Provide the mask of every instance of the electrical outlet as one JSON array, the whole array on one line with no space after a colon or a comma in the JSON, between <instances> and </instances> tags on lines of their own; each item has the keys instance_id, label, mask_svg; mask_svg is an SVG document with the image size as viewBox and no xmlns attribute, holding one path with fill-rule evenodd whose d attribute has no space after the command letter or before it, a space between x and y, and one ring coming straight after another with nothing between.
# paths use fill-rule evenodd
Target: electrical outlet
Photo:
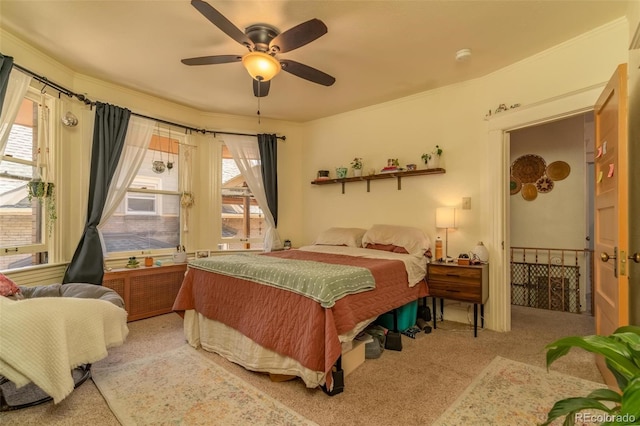
<instances>
[{"instance_id":1,"label":"electrical outlet","mask_svg":"<svg viewBox=\"0 0 640 426\"><path fill-rule=\"evenodd\" d=\"M462 209L466 210L470 210L471 208L471 197L463 197L462 202Z\"/></svg>"}]
</instances>

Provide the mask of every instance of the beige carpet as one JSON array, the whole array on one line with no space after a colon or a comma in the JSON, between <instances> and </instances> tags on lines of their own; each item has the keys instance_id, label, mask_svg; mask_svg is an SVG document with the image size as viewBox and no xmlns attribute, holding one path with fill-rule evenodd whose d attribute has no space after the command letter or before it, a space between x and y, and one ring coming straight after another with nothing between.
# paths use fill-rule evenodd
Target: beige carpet
<instances>
[{"instance_id":1,"label":"beige carpet","mask_svg":"<svg viewBox=\"0 0 640 426\"><path fill-rule=\"evenodd\" d=\"M430 334L420 334L414 339L403 337L403 352L385 351L380 359L368 360L345 378L345 393L330 398L318 389L308 390L300 380L279 383L272 382L266 375L250 372L213 354L203 353L207 358L297 412L320 425L430 425L456 400L490 362L498 356L541 367L545 366L545 345L563 336L593 334L593 317L514 306L512 310L512 331L505 333L483 330L474 339L472 326L444 321ZM88 381L58 405L47 404L15 412L0 413L0 425L118 425L118 422L92 381ZM181 347L185 344L181 318L174 313L129 323L130 333L125 344L109 351L109 356L98 363L94 367L118 365ZM591 354L575 349L553 364L553 370L596 382L602 381Z\"/></svg>"},{"instance_id":2,"label":"beige carpet","mask_svg":"<svg viewBox=\"0 0 640 426\"><path fill-rule=\"evenodd\" d=\"M214 419L218 425L317 425L305 418L216 364L188 344L179 348L123 364L92 368L93 380L121 424L125 426L148 425L193 425L206 424Z\"/></svg>"},{"instance_id":3,"label":"beige carpet","mask_svg":"<svg viewBox=\"0 0 640 426\"><path fill-rule=\"evenodd\" d=\"M487 366L457 400L433 424L439 426L515 424L535 425L546 421L549 409L556 401L570 397L586 396L593 390L603 388L603 384L590 381L503 358L498 356ZM562 420L558 419L552 424L562 424Z\"/></svg>"}]
</instances>

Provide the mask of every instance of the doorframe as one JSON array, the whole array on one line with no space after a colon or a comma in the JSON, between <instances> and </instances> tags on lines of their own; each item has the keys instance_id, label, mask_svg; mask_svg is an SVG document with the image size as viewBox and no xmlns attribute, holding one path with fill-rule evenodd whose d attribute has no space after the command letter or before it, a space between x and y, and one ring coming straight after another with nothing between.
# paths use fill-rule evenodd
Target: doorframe
<instances>
[{"instance_id":1,"label":"doorframe","mask_svg":"<svg viewBox=\"0 0 640 426\"><path fill-rule=\"evenodd\" d=\"M487 120L488 143L487 164L489 188L495 189L488 191L493 212L489 226L489 239L495 253L491 254L489 305L486 315L487 327L497 331L511 331L511 310L510 265L509 207L510 151L509 132L515 130L556 120L591 111L607 81L526 106L504 112ZM490 167L498 163L501 167Z\"/></svg>"}]
</instances>

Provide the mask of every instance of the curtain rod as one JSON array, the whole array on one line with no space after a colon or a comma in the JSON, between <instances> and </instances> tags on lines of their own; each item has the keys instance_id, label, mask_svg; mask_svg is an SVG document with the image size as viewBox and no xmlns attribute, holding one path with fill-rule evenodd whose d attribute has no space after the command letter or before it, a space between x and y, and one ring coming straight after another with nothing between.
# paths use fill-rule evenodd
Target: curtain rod
<instances>
[{"instance_id":1,"label":"curtain rod","mask_svg":"<svg viewBox=\"0 0 640 426\"><path fill-rule=\"evenodd\" d=\"M76 93L56 83L51 81L45 77L37 74L30 70L15 63L12 66L29 75L39 82L45 85L44 87L48 86L65 95L71 98L74 97L86 105L94 106L97 103L89 99L85 95ZM218 131L196 128L182 124L169 121L152 117L131 111L131 114L139 117L153 120L161 123L178 127L185 129L187 131L205 134L209 133L214 135L214 137L218 134L249 136L257 136L257 134L238 133L234 132ZM286 136L276 136L276 138L286 141Z\"/></svg>"}]
</instances>

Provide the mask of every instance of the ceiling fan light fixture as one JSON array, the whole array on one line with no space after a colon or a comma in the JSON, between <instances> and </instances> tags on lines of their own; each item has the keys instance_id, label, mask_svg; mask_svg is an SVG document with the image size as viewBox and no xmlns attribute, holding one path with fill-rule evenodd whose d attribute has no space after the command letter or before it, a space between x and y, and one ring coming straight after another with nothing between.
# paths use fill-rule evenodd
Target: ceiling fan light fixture
<instances>
[{"instance_id":1,"label":"ceiling fan light fixture","mask_svg":"<svg viewBox=\"0 0 640 426\"><path fill-rule=\"evenodd\" d=\"M243 65L252 78L259 81L268 81L278 74L282 68L279 61L272 56L266 53L257 51L253 51L243 56L242 61Z\"/></svg>"}]
</instances>

